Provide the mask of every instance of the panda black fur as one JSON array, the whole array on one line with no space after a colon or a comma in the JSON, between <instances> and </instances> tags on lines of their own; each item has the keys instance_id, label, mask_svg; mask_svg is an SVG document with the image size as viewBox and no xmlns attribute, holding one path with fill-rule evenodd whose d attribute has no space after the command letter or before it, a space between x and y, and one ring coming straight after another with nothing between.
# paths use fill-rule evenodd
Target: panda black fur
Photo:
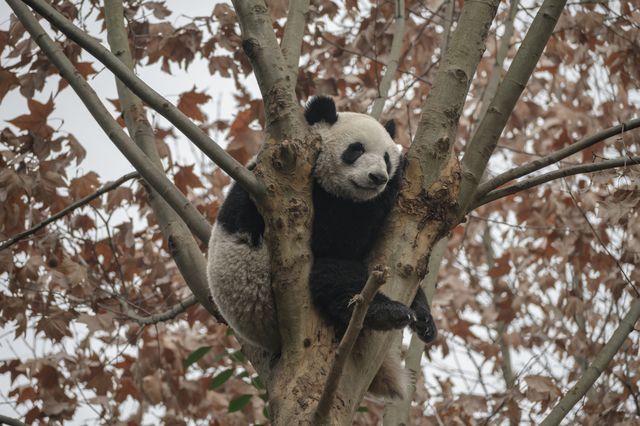
<instances>
[{"instance_id":1,"label":"panda black fur","mask_svg":"<svg viewBox=\"0 0 640 426\"><path fill-rule=\"evenodd\" d=\"M337 113L333 99L326 97L314 97L305 109L305 119L322 137L322 147L314 168L312 248L314 260L310 277L310 289L314 305L326 322L334 327L339 337L344 332L351 315L350 299L363 288L368 276L367 260L376 238L396 198L400 182L402 157L393 140L395 129L391 121L384 127L368 115L348 112ZM281 348L269 275L269 254L263 240L265 223L245 190L234 184L220 210L209 246L208 265L208 278L213 299L224 317L237 334L250 343L277 354ZM364 328L374 330L400 329L408 325L426 342L432 341L437 334L424 293L420 288L410 308L379 293L375 295L365 318ZM375 394L387 397L401 397L406 387L400 361L395 353L390 353L384 361L369 390Z\"/></svg>"}]
</instances>

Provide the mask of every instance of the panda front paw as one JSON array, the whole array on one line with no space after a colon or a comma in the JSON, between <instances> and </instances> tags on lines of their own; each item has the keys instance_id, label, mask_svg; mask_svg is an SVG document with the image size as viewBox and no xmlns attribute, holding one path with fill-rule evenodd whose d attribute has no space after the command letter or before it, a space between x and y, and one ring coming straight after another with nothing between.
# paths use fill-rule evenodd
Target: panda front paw
<instances>
[{"instance_id":1,"label":"panda front paw","mask_svg":"<svg viewBox=\"0 0 640 426\"><path fill-rule=\"evenodd\" d=\"M412 322L410 326L413 331L417 334L420 339L426 343L431 343L436 339L437 335L437 329L434 321L432 316L430 312L424 310L420 310L415 313L417 317L416 321Z\"/></svg>"},{"instance_id":2,"label":"panda front paw","mask_svg":"<svg viewBox=\"0 0 640 426\"><path fill-rule=\"evenodd\" d=\"M414 311L401 303L394 301L388 301L384 303L373 304L370 306L365 319L365 327L376 330L387 330L400 329L410 325L418 320Z\"/></svg>"},{"instance_id":3,"label":"panda front paw","mask_svg":"<svg viewBox=\"0 0 640 426\"><path fill-rule=\"evenodd\" d=\"M413 323L417 321L417 318L415 312L406 306L399 303L388 307L385 313L386 318L382 320L387 323L389 329L400 329Z\"/></svg>"}]
</instances>

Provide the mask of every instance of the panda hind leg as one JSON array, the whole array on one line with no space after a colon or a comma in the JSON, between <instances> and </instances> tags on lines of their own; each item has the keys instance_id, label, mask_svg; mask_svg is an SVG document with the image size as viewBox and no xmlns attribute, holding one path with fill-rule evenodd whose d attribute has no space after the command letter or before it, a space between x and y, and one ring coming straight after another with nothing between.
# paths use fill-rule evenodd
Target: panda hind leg
<instances>
[{"instance_id":1,"label":"panda hind leg","mask_svg":"<svg viewBox=\"0 0 640 426\"><path fill-rule=\"evenodd\" d=\"M399 354L392 347L385 357L379 369L369 387L368 392L376 396L389 399L404 399L407 393L409 378L407 371L402 367Z\"/></svg>"},{"instance_id":2,"label":"panda hind leg","mask_svg":"<svg viewBox=\"0 0 640 426\"><path fill-rule=\"evenodd\" d=\"M353 308L350 303L352 298L361 292L368 278L367 266L362 262L341 259L317 258L314 262L310 278L311 292L314 304L326 321L336 328L339 334L345 330L350 320ZM415 312L407 306L391 299L381 293L377 293L370 304L363 324L365 329L380 330L386 330L399 329L416 322L417 318Z\"/></svg>"}]
</instances>

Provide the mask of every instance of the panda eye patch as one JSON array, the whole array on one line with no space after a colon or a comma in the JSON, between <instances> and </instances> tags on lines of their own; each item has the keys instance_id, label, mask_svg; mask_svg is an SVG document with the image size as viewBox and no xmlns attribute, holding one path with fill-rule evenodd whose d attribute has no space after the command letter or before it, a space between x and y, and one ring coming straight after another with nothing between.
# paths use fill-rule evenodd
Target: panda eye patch
<instances>
[{"instance_id":1,"label":"panda eye patch","mask_svg":"<svg viewBox=\"0 0 640 426\"><path fill-rule=\"evenodd\" d=\"M391 171L391 166L389 154L386 151L384 155L384 160L386 165L387 173L390 173Z\"/></svg>"},{"instance_id":2,"label":"panda eye patch","mask_svg":"<svg viewBox=\"0 0 640 426\"><path fill-rule=\"evenodd\" d=\"M365 151L364 147L362 143L357 142L349 145L343 153L342 156L342 160L347 164L353 164Z\"/></svg>"}]
</instances>

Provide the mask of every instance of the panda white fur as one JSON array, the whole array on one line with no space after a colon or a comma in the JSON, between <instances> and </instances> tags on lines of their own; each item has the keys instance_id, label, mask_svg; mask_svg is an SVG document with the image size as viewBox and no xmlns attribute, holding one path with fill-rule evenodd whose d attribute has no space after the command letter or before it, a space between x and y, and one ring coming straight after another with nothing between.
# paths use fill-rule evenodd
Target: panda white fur
<instances>
[{"instance_id":1,"label":"panda white fur","mask_svg":"<svg viewBox=\"0 0 640 426\"><path fill-rule=\"evenodd\" d=\"M314 259L310 280L310 289L314 305L326 322L335 328L338 338L343 334L351 316L349 302L354 295L360 292L368 277L367 259L379 231L397 196L402 158L393 139L395 128L392 122L382 125L368 115L348 112L337 113L333 100L328 97L314 97L307 105L304 118L322 136L322 146L314 170L312 248ZM265 223L245 190L234 184L220 210L209 245L207 273L212 296L221 313L235 332L245 340L274 354L279 353L280 343L269 274L269 254L263 239ZM374 297L365 319L364 328L372 330L400 329L408 325L427 343L436 338L436 331L424 293L420 288L410 308L379 293ZM402 397L406 387L399 359L391 353L383 363L369 391L382 397Z\"/></svg>"}]
</instances>

